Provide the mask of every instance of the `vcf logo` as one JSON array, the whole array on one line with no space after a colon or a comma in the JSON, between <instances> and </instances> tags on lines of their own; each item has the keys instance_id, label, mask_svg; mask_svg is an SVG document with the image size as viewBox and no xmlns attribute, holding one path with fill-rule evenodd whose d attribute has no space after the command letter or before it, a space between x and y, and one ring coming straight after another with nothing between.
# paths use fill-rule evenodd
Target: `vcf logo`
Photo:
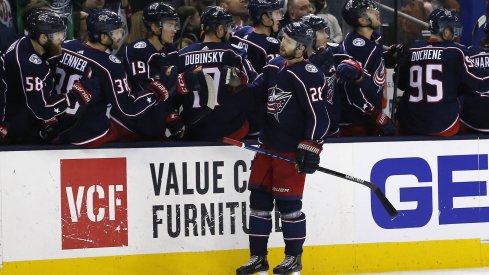
<instances>
[{"instance_id":1,"label":"vcf logo","mask_svg":"<svg viewBox=\"0 0 489 275\"><path fill-rule=\"evenodd\" d=\"M105 159L61 159L61 201L62 237L62 249L71 249L128 246L127 193L126 158L107 158Z\"/></svg>"}]
</instances>

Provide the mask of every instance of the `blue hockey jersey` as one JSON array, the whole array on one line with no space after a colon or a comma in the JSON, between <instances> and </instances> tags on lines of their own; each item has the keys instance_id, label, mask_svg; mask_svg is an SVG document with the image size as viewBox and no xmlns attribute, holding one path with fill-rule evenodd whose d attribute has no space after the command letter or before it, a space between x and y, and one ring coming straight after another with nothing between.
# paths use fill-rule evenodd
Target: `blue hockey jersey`
<instances>
[{"instance_id":1,"label":"blue hockey jersey","mask_svg":"<svg viewBox=\"0 0 489 275\"><path fill-rule=\"evenodd\" d=\"M263 127L260 134L260 142L275 150L286 152L296 151L298 143L303 140L324 140L330 127L330 118L324 91L327 84L323 73L314 65L306 61L302 61L292 65L287 65L282 57L277 57L269 62L265 67L262 74L253 83L248 84L244 92L253 94L256 101L263 108L265 117Z\"/></svg>"},{"instance_id":2,"label":"blue hockey jersey","mask_svg":"<svg viewBox=\"0 0 489 275\"><path fill-rule=\"evenodd\" d=\"M213 141L217 140L238 130L246 120L246 113L250 100L246 94L242 93L235 93L231 87L225 84L225 75L221 74L221 69L225 66L235 67L239 69L250 79L255 77L253 69L246 66L246 62L237 54L232 46L228 43L219 43L210 42L206 43L199 43L193 44L183 49L179 53L179 67L184 71L193 70L196 66L201 65L204 73L212 76L216 94L215 109L186 130L186 137L190 139ZM188 123L200 115L202 108L206 106L208 94L206 89L199 90L190 92L182 97L182 105L183 109L181 113L183 120Z\"/></svg>"},{"instance_id":3,"label":"blue hockey jersey","mask_svg":"<svg viewBox=\"0 0 489 275\"><path fill-rule=\"evenodd\" d=\"M261 73L268 60L275 58L279 54L280 46L280 42L276 38L262 34L252 32L241 36L237 33L231 37L230 42L237 45L237 46L246 50L248 59L257 73Z\"/></svg>"}]
</instances>

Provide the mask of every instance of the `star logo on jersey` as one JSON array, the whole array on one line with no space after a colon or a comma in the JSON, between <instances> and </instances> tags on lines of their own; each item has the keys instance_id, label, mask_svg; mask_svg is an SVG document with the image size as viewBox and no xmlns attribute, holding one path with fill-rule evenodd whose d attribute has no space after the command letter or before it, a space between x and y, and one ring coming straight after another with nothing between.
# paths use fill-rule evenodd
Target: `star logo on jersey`
<instances>
[{"instance_id":1,"label":"star logo on jersey","mask_svg":"<svg viewBox=\"0 0 489 275\"><path fill-rule=\"evenodd\" d=\"M148 96L146 100L148 103L152 103L152 99L149 97Z\"/></svg>"},{"instance_id":2,"label":"star logo on jersey","mask_svg":"<svg viewBox=\"0 0 489 275\"><path fill-rule=\"evenodd\" d=\"M59 108L55 108L54 111L56 114L59 114L60 112Z\"/></svg>"},{"instance_id":3,"label":"star logo on jersey","mask_svg":"<svg viewBox=\"0 0 489 275\"><path fill-rule=\"evenodd\" d=\"M276 85L268 89L267 113L270 114L274 115L275 119L279 122L279 115L283 110L289 101L292 95L292 93L290 92L286 92L279 88Z\"/></svg>"}]
</instances>

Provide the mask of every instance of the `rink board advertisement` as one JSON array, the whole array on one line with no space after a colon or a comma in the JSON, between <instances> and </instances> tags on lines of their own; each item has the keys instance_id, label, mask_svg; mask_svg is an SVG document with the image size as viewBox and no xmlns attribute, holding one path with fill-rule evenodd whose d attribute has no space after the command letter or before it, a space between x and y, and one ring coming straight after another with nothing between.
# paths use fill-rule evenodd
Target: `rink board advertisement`
<instances>
[{"instance_id":1,"label":"rink board advertisement","mask_svg":"<svg viewBox=\"0 0 489 275\"><path fill-rule=\"evenodd\" d=\"M223 270L203 264L203 274L228 274L234 271L229 267L246 260L248 243L247 217L249 213L247 184L253 152L230 146L206 146L202 147L131 148L84 150L18 151L0 152L0 172L2 211L2 255L4 264L11 262L48 262L55 265L56 259L112 259L117 255L117 266L134 261L146 261L146 270L151 273L151 265L160 272L171 271L175 274L188 274L174 269L177 264L217 254L226 265ZM325 144L321 166L377 183L400 213L393 221L366 186L318 172L308 176L304 195L303 210L308 217L306 249L311 260L305 270L335 270L342 273L378 270L396 270L387 266L372 267L371 253L385 253L394 244L396 251L412 250L411 244L425 243L443 249L467 246L479 252L474 262L484 264L480 241L489 240L489 197L487 193L489 140L454 140L450 141L420 141ZM279 259L283 244L279 217L275 216L269 245ZM315 260L329 253L342 256L338 264ZM152 263L161 261L158 255L173 263L170 269ZM452 267L426 264L425 268ZM476 265L470 262L459 261L460 265ZM100 260L100 265L112 264ZM111 274L140 274L136 273L106 273Z\"/></svg>"}]
</instances>

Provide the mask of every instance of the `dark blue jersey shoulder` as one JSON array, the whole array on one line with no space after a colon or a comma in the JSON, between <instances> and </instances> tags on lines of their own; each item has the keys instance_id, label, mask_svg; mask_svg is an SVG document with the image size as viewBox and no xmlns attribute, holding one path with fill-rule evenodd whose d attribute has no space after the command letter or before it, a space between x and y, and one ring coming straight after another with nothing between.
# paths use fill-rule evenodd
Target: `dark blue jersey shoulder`
<instances>
[{"instance_id":1,"label":"dark blue jersey shoulder","mask_svg":"<svg viewBox=\"0 0 489 275\"><path fill-rule=\"evenodd\" d=\"M236 44L239 47L245 49L247 53L247 57L256 71L260 73L268 60L278 55L280 47L280 42L276 38L268 36L264 34L260 34L252 32L243 36L233 36L232 43Z\"/></svg>"}]
</instances>

